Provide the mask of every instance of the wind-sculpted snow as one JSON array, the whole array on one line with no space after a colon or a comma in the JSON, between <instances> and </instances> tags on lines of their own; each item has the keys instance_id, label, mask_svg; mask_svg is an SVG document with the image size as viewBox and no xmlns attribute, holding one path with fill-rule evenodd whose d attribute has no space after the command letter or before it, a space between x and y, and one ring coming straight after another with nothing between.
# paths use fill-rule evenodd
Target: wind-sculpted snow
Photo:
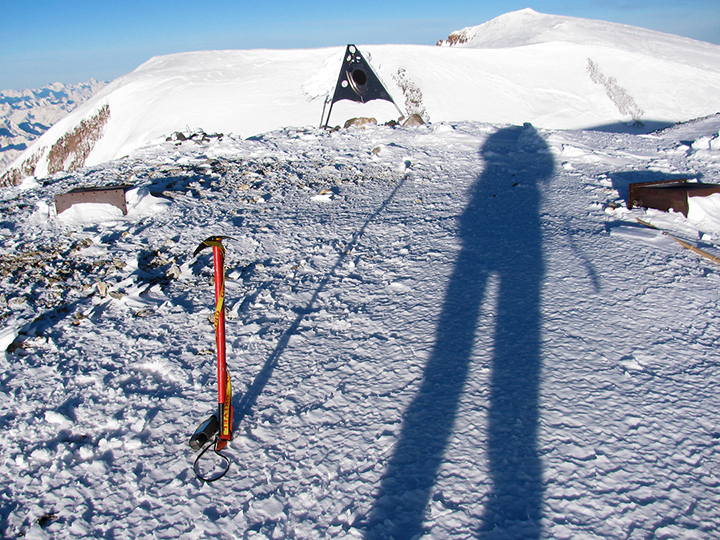
<instances>
[{"instance_id":1,"label":"wind-sculpted snow","mask_svg":"<svg viewBox=\"0 0 720 540\"><path fill-rule=\"evenodd\" d=\"M720 149L692 142L718 135L714 118L658 135L642 136L470 123L440 123L414 128L375 127L334 132L287 129L244 140L228 136L162 140L122 159L1 191L0 251L2 375L0 379L0 531L6 537L48 538L419 538L711 538L720 527L720 483L719 268L634 220L638 216L717 255L720 232L673 213L624 208L628 181L683 176L717 182ZM234 461L227 477L205 485L193 475L189 435L216 405L211 254L191 255L200 241L213 234L227 235L226 301L229 368L234 390L235 436L226 453ZM51 197L79 185L107 185L130 182L128 215L82 204L56 217Z\"/></svg>"}]
</instances>

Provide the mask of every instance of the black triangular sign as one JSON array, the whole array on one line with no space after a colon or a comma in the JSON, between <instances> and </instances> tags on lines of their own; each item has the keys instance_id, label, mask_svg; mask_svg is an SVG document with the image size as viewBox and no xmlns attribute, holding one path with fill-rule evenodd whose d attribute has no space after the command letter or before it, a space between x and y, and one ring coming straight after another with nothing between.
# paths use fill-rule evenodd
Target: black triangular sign
<instances>
[{"instance_id":1,"label":"black triangular sign","mask_svg":"<svg viewBox=\"0 0 720 540\"><path fill-rule=\"evenodd\" d=\"M331 103L345 99L363 103L378 99L394 102L392 98L370 66L356 47L350 43L347 47L333 97Z\"/></svg>"}]
</instances>

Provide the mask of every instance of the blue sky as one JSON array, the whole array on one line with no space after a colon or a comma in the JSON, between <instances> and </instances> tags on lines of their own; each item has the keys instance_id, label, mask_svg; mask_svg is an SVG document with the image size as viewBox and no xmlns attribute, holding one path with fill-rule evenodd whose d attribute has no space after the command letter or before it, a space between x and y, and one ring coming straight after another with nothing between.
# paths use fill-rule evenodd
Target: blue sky
<instances>
[{"instance_id":1,"label":"blue sky","mask_svg":"<svg viewBox=\"0 0 720 540\"><path fill-rule=\"evenodd\" d=\"M309 48L358 44L400 43L433 45L454 30L483 23L504 13L530 7L539 12L619 22L720 44L720 0L513 0L459 0L444 2L436 0L283 1L271 0L246 1L206 0L118 0L111 2L92 0L3 0L0 21L0 89L38 88L53 82L76 83L91 79L110 80L129 72L153 56L195 50L269 48Z\"/></svg>"}]
</instances>

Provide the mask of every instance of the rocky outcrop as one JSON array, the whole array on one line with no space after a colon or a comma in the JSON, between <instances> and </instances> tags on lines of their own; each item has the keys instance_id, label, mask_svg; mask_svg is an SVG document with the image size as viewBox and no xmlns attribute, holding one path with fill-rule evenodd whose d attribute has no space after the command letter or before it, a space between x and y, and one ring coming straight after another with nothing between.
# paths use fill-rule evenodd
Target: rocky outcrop
<instances>
[{"instance_id":1,"label":"rocky outcrop","mask_svg":"<svg viewBox=\"0 0 720 540\"><path fill-rule=\"evenodd\" d=\"M402 121L402 127L410 127L423 125L427 124L419 114L416 113L411 115L407 118Z\"/></svg>"},{"instance_id":2,"label":"rocky outcrop","mask_svg":"<svg viewBox=\"0 0 720 540\"><path fill-rule=\"evenodd\" d=\"M469 39L467 34L464 30L451 32L446 40L438 40L436 44L438 46L455 46L455 45L467 43Z\"/></svg>"},{"instance_id":3,"label":"rocky outcrop","mask_svg":"<svg viewBox=\"0 0 720 540\"><path fill-rule=\"evenodd\" d=\"M0 188L19 184L25 176L35 176L35 167L46 154L47 161L47 171L49 175L62 171L74 171L82 167L93 148L102 135L103 129L110 116L110 107L106 103L92 116L83 120L73 129L66 133L51 146L48 153L46 147L33 154L19 165L8 169L0 178Z\"/></svg>"},{"instance_id":4,"label":"rocky outcrop","mask_svg":"<svg viewBox=\"0 0 720 540\"><path fill-rule=\"evenodd\" d=\"M344 127L346 129L353 126L356 127L364 128L368 126L373 126L377 125L377 120L374 118L360 117L355 118L351 118L345 122Z\"/></svg>"}]
</instances>

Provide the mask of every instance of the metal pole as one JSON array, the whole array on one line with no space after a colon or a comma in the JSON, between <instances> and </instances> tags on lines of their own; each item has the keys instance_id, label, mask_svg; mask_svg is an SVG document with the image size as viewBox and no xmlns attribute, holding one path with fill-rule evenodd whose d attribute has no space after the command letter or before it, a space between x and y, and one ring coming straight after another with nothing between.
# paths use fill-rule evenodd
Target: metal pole
<instances>
[{"instance_id":1,"label":"metal pole","mask_svg":"<svg viewBox=\"0 0 720 540\"><path fill-rule=\"evenodd\" d=\"M327 128L334 103L335 102L331 102L326 121L324 127Z\"/></svg>"},{"instance_id":2,"label":"metal pole","mask_svg":"<svg viewBox=\"0 0 720 540\"><path fill-rule=\"evenodd\" d=\"M328 94L325 99L321 116L321 121L319 127L321 130L323 127L323 123L325 116L325 111L330 98Z\"/></svg>"}]
</instances>

